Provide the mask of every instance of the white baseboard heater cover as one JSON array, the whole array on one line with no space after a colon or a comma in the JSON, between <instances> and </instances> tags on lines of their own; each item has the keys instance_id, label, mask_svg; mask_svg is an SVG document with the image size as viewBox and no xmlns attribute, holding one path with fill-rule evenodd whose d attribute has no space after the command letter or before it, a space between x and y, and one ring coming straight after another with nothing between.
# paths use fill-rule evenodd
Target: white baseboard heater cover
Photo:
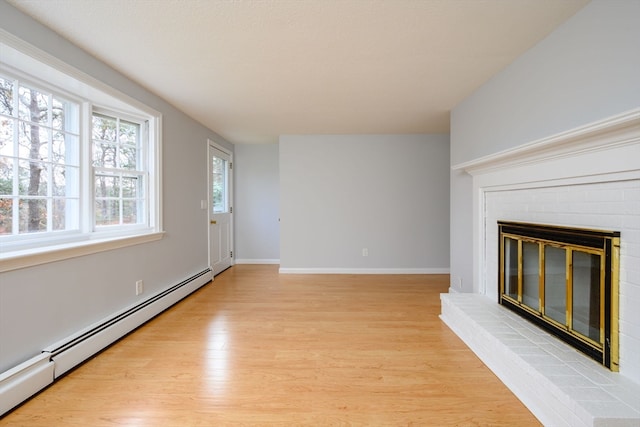
<instances>
[{"instance_id":1,"label":"white baseboard heater cover","mask_svg":"<svg viewBox=\"0 0 640 427\"><path fill-rule=\"evenodd\" d=\"M124 336L212 280L213 276L211 269L207 269L155 295L140 303L123 310L43 349L41 354L5 372L0 374L0 416L48 385L63 374Z\"/></svg>"},{"instance_id":2,"label":"white baseboard heater cover","mask_svg":"<svg viewBox=\"0 0 640 427\"><path fill-rule=\"evenodd\" d=\"M53 382L54 378L54 364L50 359L48 354L42 353L11 369L0 374L0 416Z\"/></svg>"}]
</instances>

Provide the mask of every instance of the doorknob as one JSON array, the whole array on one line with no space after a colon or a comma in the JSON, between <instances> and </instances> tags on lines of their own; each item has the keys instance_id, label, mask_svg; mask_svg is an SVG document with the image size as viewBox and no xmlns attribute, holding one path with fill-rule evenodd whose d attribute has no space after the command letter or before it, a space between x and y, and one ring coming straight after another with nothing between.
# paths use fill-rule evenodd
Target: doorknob
<instances>
[{"instance_id":1,"label":"doorknob","mask_svg":"<svg viewBox=\"0 0 640 427\"><path fill-rule=\"evenodd\" d=\"M218 223L214 220L211 220L210 223L212 224L216 224Z\"/></svg>"}]
</instances>

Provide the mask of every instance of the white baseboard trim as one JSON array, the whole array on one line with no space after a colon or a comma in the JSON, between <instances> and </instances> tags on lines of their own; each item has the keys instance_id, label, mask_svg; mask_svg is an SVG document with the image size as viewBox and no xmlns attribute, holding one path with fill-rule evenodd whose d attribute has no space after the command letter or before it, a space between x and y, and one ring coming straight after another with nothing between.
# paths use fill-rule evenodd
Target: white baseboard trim
<instances>
[{"instance_id":1,"label":"white baseboard trim","mask_svg":"<svg viewBox=\"0 0 640 427\"><path fill-rule=\"evenodd\" d=\"M235 259L235 264L280 264L280 259Z\"/></svg>"},{"instance_id":2,"label":"white baseboard trim","mask_svg":"<svg viewBox=\"0 0 640 427\"><path fill-rule=\"evenodd\" d=\"M449 274L449 268L367 268L280 268L278 273L285 274Z\"/></svg>"}]
</instances>

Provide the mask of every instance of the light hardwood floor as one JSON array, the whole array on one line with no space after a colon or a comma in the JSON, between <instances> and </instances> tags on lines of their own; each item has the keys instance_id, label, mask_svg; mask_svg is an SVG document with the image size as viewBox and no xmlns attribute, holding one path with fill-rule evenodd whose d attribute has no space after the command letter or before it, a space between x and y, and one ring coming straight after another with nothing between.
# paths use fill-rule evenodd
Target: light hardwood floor
<instances>
[{"instance_id":1,"label":"light hardwood floor","mask_svg":"<svg viewBox=\"0 0 640 427\"><path fill-rule=\"evenodd\" d=\"M439 294L448 290L447 275L278 275L276 266L237 265L223 273L206 286L78 368L0 420L0 426L207 426L230 425L360 425L383 426L421 425L446 426L526 426L541 425L525 407L438 318L440 307Z\"/></svg>"}]
</instances>

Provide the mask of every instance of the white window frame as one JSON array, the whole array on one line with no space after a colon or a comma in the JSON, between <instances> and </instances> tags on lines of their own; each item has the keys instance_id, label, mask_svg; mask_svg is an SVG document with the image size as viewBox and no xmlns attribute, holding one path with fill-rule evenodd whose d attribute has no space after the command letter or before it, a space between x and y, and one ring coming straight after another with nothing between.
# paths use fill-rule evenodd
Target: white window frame
<instances>
[{"instance_id":1,"label":"white window frame","mask_svg":"<svg viewBox=\"0 0 640 427\"><path fill-rule=\"evenodd\" d=\"M161 203L162 187L161 174L162 154L162 115L157 111L132 98L0 29L0 51L2 55L0 70L11 75L23 76L26 80L35 82L44 87L81 101L80 114L80 157L81 205L80 232L54 236L49 233L20 240L16 243L0 244L0 272L7 271L158 240L163 237ZM148 192L147 210L148 224L131 226L94 228L93 175L91 157L91 118L94 108L99 111L108 111L147 122L148 145L146 150L148 179L146 184Z\"/></svg>"}]
</instances>

